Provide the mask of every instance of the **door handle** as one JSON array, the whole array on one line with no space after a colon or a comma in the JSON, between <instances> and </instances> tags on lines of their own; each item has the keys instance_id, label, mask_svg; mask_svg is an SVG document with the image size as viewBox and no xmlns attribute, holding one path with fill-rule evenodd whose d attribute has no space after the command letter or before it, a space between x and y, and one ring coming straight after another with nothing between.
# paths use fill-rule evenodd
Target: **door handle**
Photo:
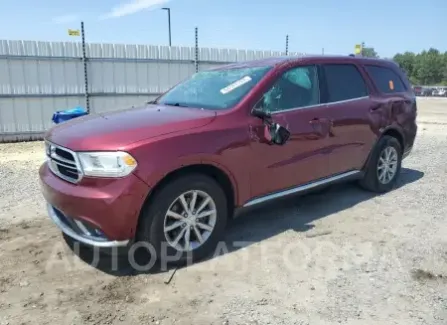
<instances>
[{"instance_id":1,"label":"door handle","mask_svg":"<svg viewBox=\"0 0 447 325\"><path fill-rule=\"evenodd\" d=\"M324 137L328 136L332 137L335 136L333 132L333 128L334 124L333 120L328 118L315 118L309 121L309 122L312 127L316 133L320 135L320 137Z\"/></svg>"},{"instance_id":2,"label":"door handle","mask_svg":"<svg viewBox=\"0 0 447 325\"><path fill-rule=\"evenodd\" d=\"M370 111L372 112L378 110L380 108L381 108L382 105L380 104L374 104L370 107Z\"/></svg>"},{"instance_id":3,"label":"door handle","mask_svg":"<svg viewBox=\"0 0 447 325\"><path fill-rule=\"evenodd\" d=\"M331 119L327 118L315 118L311 120L308 122L312 125L317 125L326 124L331 126L333 125L333 121Z\"/></svg>"}]
</instances>

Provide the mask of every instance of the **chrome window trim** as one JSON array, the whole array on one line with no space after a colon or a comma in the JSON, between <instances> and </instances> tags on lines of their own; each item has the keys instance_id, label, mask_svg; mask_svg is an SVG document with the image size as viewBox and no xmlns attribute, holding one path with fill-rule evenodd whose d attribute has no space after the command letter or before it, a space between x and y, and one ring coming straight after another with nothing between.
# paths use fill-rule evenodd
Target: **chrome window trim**
<instances>
[{"instance_id":1,"label":"chrome window trim","mask_svg":"<svg viewBox=\"0 0 447 325\"><path fill-rule=\"evenodd\" d=\"M329 106L346 103L350 102L357 101L365 99L370 98L370 96L361 96L363 97L358 97L356 98L339 101L327 103L321 103L321 104L305 106L296 108L288 109L272 112L271 111L271 115L273 115L281 113L294 111L304 109L312 108L316 108L324 106Z\"/></svg>"},{"instance_id":2,"label":"chrome window trim","mask_svg":"<svg viewBox=\"0 0 447 325\"><path fill-rule=\"evenodd\" d=\"M51 171L57 176L66 181L74 184L79 183L82 179L84 175L81 165L76 152L65 147L55 144L51 141L45 140L45 152L47 159L47 163ZM60 156L54 157L51 153L46 152L47 144L56 148L66 151L72 155L74 159L74 163L78 171L78 177L76 180L65 176L58 172L53 165L53 160L50 158L54 158L63 161L67 162L69 161ZM67 167L66 165L62 164L60 165ZM74 167L69 166L70 169ZM71 165L73 163L70 161Z\"/></svg>"},{"instance_id":3,"label":"chrome window trim","mask_svg":"<svg viewBox=\"0 0 447 325\"><path fill-rule=\"evenodd\" d=\"M350 65L354 67L361 76L366 88L368 95L349 99L332 102L325 103L321 103L313 105L304 106L295 108L279 110L278 111L270 112L271 115L280 114L286 112L291 112L302 109L316 108L324 106L328 106L346 103L366 99L371 97L370 92L363 76L359 68L356 64L350 63L345 64L339 64L342 65ZM313 66L315 69L318 85L319 101L321 102L320 76L318 72L318 64L307 64L305 65L296 66L284 72L281 76L290 71L302 67L308 67ZM256 108L256 106L263 97L265 92L252 109L252 110ZM267 91L271 90L269 88ZM274 85L277 82L275 81Z\"/></svg>"}]
</instances>

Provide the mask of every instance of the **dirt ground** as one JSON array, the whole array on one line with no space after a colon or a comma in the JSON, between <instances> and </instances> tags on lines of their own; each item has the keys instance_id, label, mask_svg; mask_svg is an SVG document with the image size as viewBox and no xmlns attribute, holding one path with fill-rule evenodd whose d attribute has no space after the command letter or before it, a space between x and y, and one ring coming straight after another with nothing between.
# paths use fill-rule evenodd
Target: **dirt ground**
<instances>
[{"instance_id":1,"label":"dirt ground","mask_svg":"<svg viewBox=\"0 0 447 325\"><path fill-rule=\"evenodd\" d=\"M6 144L0 146L0 325L27 324L321 324L382 324L411 324L446 325L447 319L447 100L421 99L419 103L419 132L414 151L404 162L398 188L380 197L363 191L352 184L340 185L320 193L300 198L293 198L246 213L230 224L225 246L219 255L197 264L179 269L140 271L130 268L125 262L92 255L90 251L68 245L46 214L38 183L37 170L44 158L42 142Z\"/></svg>"}]
</instances>

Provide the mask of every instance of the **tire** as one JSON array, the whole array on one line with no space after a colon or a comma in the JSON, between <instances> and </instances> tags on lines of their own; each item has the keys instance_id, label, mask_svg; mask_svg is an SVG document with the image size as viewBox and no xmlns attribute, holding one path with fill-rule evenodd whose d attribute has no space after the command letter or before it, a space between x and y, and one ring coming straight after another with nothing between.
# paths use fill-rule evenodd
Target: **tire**
<instances>
[{"instance_id":1,"label":"tire","mask_svg":"<svg viewBox=\"0 0 447 325\"><path fill-rule=\"evenodd\" d=\"M360 185L365 189L373 192L382 193L387 192L393 189L400 173L402 160L402 149L400 143L396 138L389 136L383 136L378 142L373 151L365 170L365 174L362 180L360 180ZM388 182L379 179L379 160L382 155L386 155L387 152L393 152L395 149L396 157L396 168L394 174ZM380 165L382 165L381 161Z\"/></svg>"},{"instance_id":2,"label":"tire","mask_svg":"<svg viewBox=\"0 0 447 325\"><path fill-rule=\"evenodd\" d=\"M143 210L138 227L136 238L138 242L143 242L148 243L154 250L151 252L156 254L156 258L159 262L177 265L183 264L186 262L195 262L204 258L213 253L219 241L223 238L228 217L227 198L221 186L213 179L205 175L199 174L193 174L177 178L167 184L157 191ZM182 222L186 219L177 219L166 216L168 209L182 211L183 206L179 198L181 195L191 191L198 193L196 201L199 205L203 201L201 195L207 194L211 200L207 207L211 211L214 206L216 213L208 217L201 219L197 219L203 224L207 220L214 223L213 229L209 232L197 226L193 226L203 232L202 240L207 237L200 246L189 251L182 251L171 245L165 232L165 227L174 226L174 223L178 221ZM183 228L183 225L168 233L172 240L177 236L175 232L180 232L185 228L185 234L190 227L190 238L196 238L196 243L200 243L194 229L188 225ZM186 238L182 238L178 245L186 242ZM192 197L193 194L189 193L184 198ZM169 220L170 224L166 224ZM191 204L192 199L188 204Z\"/></svg>"}]
</instances>

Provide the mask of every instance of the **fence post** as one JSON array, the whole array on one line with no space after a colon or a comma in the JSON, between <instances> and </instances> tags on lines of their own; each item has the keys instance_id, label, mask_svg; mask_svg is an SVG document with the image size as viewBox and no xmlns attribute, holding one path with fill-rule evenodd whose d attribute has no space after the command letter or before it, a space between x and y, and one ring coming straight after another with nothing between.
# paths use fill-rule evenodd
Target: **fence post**
<instances>
[{"instance_id":1,"label":"fence post","mask_svg":"<svg viewBox=\"0 0 447 325\"><path fill-rule=\"evenodd\" d=\"M87 112L88 113L90 113L89 90L88 80L88 76L87 69L88 69L87 64L86 48L85 39L85 35L84 22L81 22L81 26L82 46L82 57L84 72L84 86L85 104Z\"/></svg>"},{"instance_id":2,"label":"fence post","mask_svg":"<svg viewBox=\"0 0 447 325\"><path fill-rule=\"evenodd\" d=\"M286 35L286 56L288 56L288 52L289 42L289 37L290 36Z\"/></svg>"},{"instance_id":3,"label":"fence post","mask_svg":"<svg viewBox=\"0 0 447 325\"><path fill-rule=\"evenodd\" d=\"M198 38L198 29L199 28L195 27L195 69L197 73L199 70L199 55Z\"/></svg>"}]
</instances>

